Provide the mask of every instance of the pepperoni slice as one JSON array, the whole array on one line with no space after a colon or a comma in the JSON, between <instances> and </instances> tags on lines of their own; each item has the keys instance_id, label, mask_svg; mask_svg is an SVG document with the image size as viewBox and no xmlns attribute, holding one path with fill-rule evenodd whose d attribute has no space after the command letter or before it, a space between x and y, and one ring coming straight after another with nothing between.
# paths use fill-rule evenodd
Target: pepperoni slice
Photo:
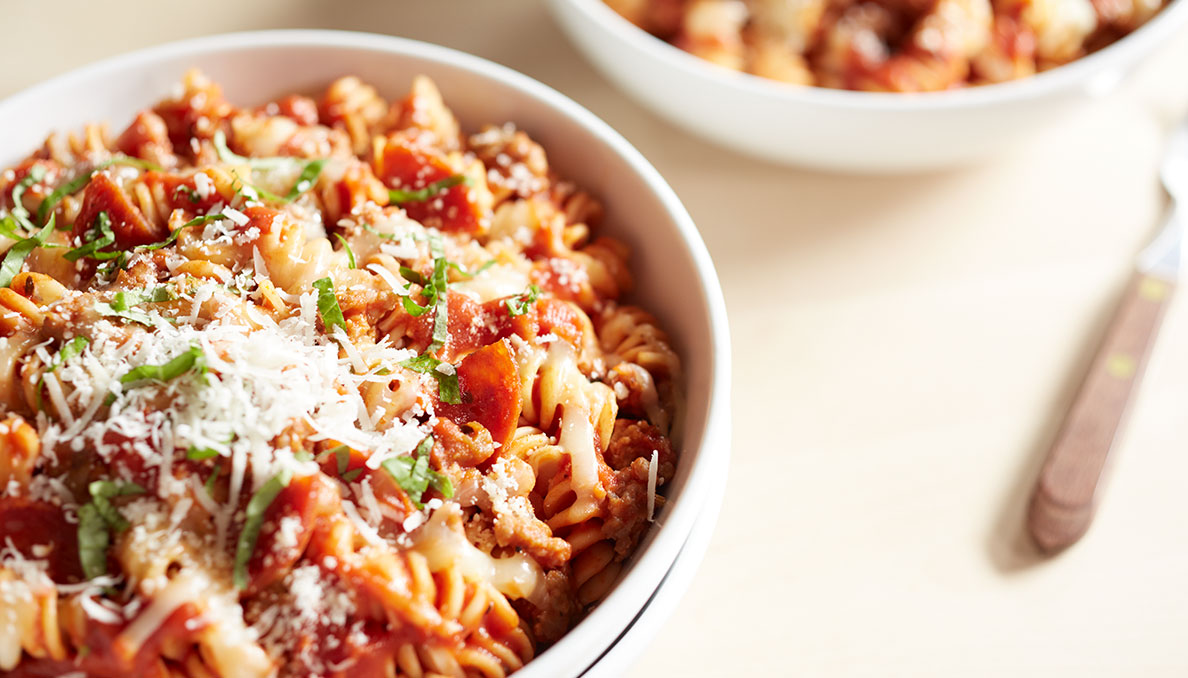
<instances>
[{"instance_id":1,"label":"pepperoni slice","mask_svg":"<svg viewBox=\"0 0 1188 678\"><path fill-rule=\"evenodd\" d=\"M505 443L509 440L517 425L521 408L519 375L505 341L500 340L468 355L456 368L461 392L461 403L454 404L438 402L435 406L435 412L460 424L475 422L485 427L496 442Z\"/></svg>"},{"instance_id":2,"label":"pepperoni slice","mask_svg":"<svg viewBox=\"0 0 1188 678\"><path fill-rule=\"evenodd\" d=\"M101 172L94 175L87 187L79 213L74 225L73 232L74 237L80 237L92 228L99 214L105 212L109 218L116 243L116 249L127 249L139 245L147 245L161 240L168 235L167 228L150 223L123 191L109 176Z\"/></svg>"},{"instance_id":3,"label":"pepperoni slice","mask_svg":"<svg viewBox=\"0 0 1188 678\"><path fill-rule=\"evenodd\" d=\"M0 545L10 544L27 559L47 561L49 577L56 582L64 583L82 580L82 574L77 545L77 527L67 523L62 507L45 502L19 497L0 497Z\"/></svg>"},{"instance_id":4,"label":"pepperoni slice","mask_svg":"<svg viewBox=\"0 0 1188 678\"><path fill-rule=\"evenodd\" d=\"M388 186L405 191L419 191L458 175L440 151L418 144L407 136L398 133L390 136L376 152L375 173ZM426 200L411 200L400 203L410 217L426 226L452 233L479 233L482 229L482 209L472 198L470 187L463 183L458 183L438 191Z\"/></svg>"}]
</instances>

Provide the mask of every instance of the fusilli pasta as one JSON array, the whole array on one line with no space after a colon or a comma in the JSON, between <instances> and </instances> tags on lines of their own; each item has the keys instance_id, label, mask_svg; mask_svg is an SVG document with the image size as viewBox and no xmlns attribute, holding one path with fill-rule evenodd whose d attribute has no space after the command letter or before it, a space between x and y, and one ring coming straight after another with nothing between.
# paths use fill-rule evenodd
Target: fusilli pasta
<instances>
[{"instance_id":1,"label":"fusilli pasta","mask_svg":"<svg viewBox=\"0 0 1188 678\"><path fill-rule=\"evenodd\" d=\"M228 103L215 83L193 71L171 98L139 113L118 137L94 123L78 135L55 136L0 178L0 673L17 676L268 678L275 676L503 677L517 670L563 634L609 591L663 498L654 491L673 475L681 363L653 316L622 302L632 287L626 244L596 234L603 211L595 198L555 175L543 148L511 123L465 134L431 79L416 77L407 96L394 102L354 76L333 82L319 100L295 94L249 110Z\"/></svg>"}]
</instances>

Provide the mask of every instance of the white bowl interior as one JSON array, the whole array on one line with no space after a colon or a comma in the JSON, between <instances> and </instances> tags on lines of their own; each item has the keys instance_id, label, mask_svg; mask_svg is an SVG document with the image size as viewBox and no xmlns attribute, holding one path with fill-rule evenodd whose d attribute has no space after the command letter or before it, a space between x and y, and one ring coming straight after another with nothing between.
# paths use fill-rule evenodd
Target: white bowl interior
<instances>
[{"instance_id":1,"label":"white bowl interior","mask_svg":"<svg viewBox=\"0 0 1188 678\"><path fill-rule=\"evenodd\" d=\"M0 163L8 167L37 147L49 132L77 130L86 121L108 121L117 134L137 111L166 96L188 68L198 67L222 85L229 100L239 105L255 105L289 92L318 93L337 76L355 73L391 99L405 95L413 75L426 74L434 79L465 128L473 130L483 123L513 121L543 145L554 168L603 199L607 214L603 231L626 240L633 248L631 266L638 285L632 300L657 314L684 360L688 406L683 433L682 455L675 478L666 491L671 501L664 507L617 586L572 632L526 667L519 676L576 676L612 642L653 592L689 534L701 508L699 498L725 482L719 462L729 455L729 340L722 292L707 252L683 206L651 166L616 133L584 109L549 88L501 66L445 48L384 36L325 31L279 31L218 36L162 46L105 61L44 83L0 103Z\"/></svg>"}]
</instances>

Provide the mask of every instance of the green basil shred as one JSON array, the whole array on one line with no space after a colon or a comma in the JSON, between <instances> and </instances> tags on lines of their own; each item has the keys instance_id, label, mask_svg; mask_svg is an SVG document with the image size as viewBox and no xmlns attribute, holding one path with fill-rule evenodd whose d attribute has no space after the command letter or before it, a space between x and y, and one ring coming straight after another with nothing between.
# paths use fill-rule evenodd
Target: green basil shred
<instances>
[{"instance_id":1,"label":"green basil shred","mask_svg":"<svg viewBox=\"0 0 1188 678\"><path fill-rule=\"evenodd\" d=\"M80 507L78 511L79 521L77 531L79 555L84 575L88 580L104 575L106 571L107 549L110 544L110 531L121 532L129 527L127 521L111 503L111 499L117 497L144 494L145 489L134 483L119 483L107 480L100 480L89 483L88 490L92 498L90 502Z\"/></svg>"},{"instance_id":2,"label":"green basil shred","mask_svg":"<svg viewBox=\"0 0 1188 678\"><path fill-rule=\"evenodd\" d=\"M301 161L297 158L280 156L270 157L247 157L236 154L227 147L226 137L221 129L214 134L212 142L221 160L225 162L248 165L256 169L266 169L291 166L293 162Z\"/></svg>"},{"instance_id":3,"label":"green basil shred","mask_svg":"<svg viewBox=\"0 0 1188 678\"><path fill-rule=\"evenodd\" d=\"M461 394L457 374L445 374L436 369L444 362L427 352L399 363L399 365L413 371L429 375L435 378L438 383L439 399L443 402L453 404L461 404Z\"/></svg>"},{"instance_id":4,"label":"green basil shred","mask_svg":"<svg viewBox=\"0 0 1188 678\"><path fill-rule=\"evenodd\" d=\"M341 235L336 233L335 236L342 244L344 249L348 256L349 269L357 269L356 259L348 241Z\"/></svg>"},{"instance_id":5,"label":"green basil shred","mask_svg":"<svg viewBox=\"0 0 1188 678\"><path fill-rule=\"evenodd\" d=\"M239 155L230 150L226 142L226 137L222 131L217 131L212 141L221 161L246 165L254 169L271 169L281 167L291 167L295 163L303 163L302 170L295 184L285 196L279 196L256 186L247 185L262 198L272 202L289 203L314 186L328 159L322 158L306 161L299 158L282 156L268 157L247 157Z\"/></svg>"},{"instance_id":6,"label":"green basil shred","mask_svg":"<svg viewBox=\"0 0 1188 678\"><path fill-rule=\"evenodd\" d=\"M369 224L363 222L362 226L364 230L382 239L389 240L393 240L398 237L394 234L381 232Z\"/></svg>"},{"instance_id":7,"label":"green basil shred","mask_svg":"<svg viewBox=\"0 0 1188 678\"><path fill-rule=\"evenodd\" d=\"M221 454L216 450L212 448L201 448L194 446L190 446L187 451L186 456L189 460L199 461L217 457Z\"/></svg>"},{"instance_id":8,"label":"green basil shred","mask_svg":"<svg viewBox=\"0 0 1188 678\"><path fill-rule=\"evenodd\" d=\"M174 199L178 198L179 194L184 194L192 204L198 204L202 199L196 190L184 184L180 184L174 191Z\"/></svg>"},{"instance_id":9,"label":"green basil shred","mask_svg":"<svg viewBox=\"0 0 1188 678\"><path fill-rule=\"evenodd\" d=\"M312 282L312 286L318 291L318 298L317 302L319 314L323 321L327 334L331 333L333 327L339 327L345 331L345 320L334 291L333 282L329 276Z\"/></svg>"},{"instance_id":10,"label":"green basil shred","mask_svg":"<svg viewBox=\"0 0 1188 678\"><path fill-rule=\"evenodd\" d=\"M210 475L204 483L204 488L208 496L212 498L214 497L214 487L220 472L221 466L221 462L216 462Z\"/></svg>"},{"instance_id":11,"label":"green basil shred","mask_svg":"<svg viewBox=\"0 0 1188 678\"><path fill-rule=\"evenodd\" d=\"M89 258L99 260L108 260L123 256L124 252L101 251L115 243L115 237L113 233L109 216L106 212L99 212L91 226L83 235L81 244L64 255L65 259L72 262L84 258Z\"/></svg>"},{"instance_id":12,"label":"green basil shred","mask_svg":"<svg viewBox=\"0 0 1188 678\"><path fill-rule=\"evenodd\" d=\"M433 354L444 346L448 338L448 280L447 271L449 264L445 258L440 236L431 233L429 237L430 250L434 258L434 271L427 280L424 275L402 266L399 272L409 281L422 286L421 294L425 300L425 305L418 304L409 296L401 297L405 310L414 317L418 317L433 309L434 317L431 343L421 355L399 363L403 367L432 376L438 381L439 397L442 402L457 404L462 402L457 374L443 374L436 368L443 363Z\"/></svg>"},{"instance_id":13,"label":"green basil shred","mask_svg":"<svg viewBox=\"0 0 1188 678\"><path fill-rule=\"evenodd\" d=\"M54 221L52 217L49 223L43 228L30 236L19 240L9 248L0 264L0 287L8 287L14 278L21 270L29 254L35 249L43 245L54 229Z\"/></svg>"},{"instance_id":14,"label":"green basil shred","mask_svg":"<svg viewBox=\"0 0 1188 678\"><path fill-rule=\"evenodd\" d=\"M496 263L496 259L491 259L482 264L480 267L471 272L467 271L464 267L454 262L449 262L449 267L453 269L458 273L466 278L472 278L485 271Z\"/></svg>"},{"instance_id":15,"label":"green basil shred","mask_svg":"<svg viewBox=\"0 0 1188 678\"><path fill-rule=\"evenodd\" d=\"M79 556L84 576L88 580L104 575L107 569L107 551L110 539L108 526L99 514L94 505L89 503L79 507L77 512L78 516L77 538Z\"/></svg>"},{"instance_id":16,"label":"green basil shred","mask_svg":"<svg viewBox=\"0 0 1188 678\"><path fill-rule=\"evenodd\" d=\"M151 315L134 307L150 303L159 303L176 299L172 291L166 286L159 286L152 289L118 291L110 302L95 304L94 309L104 316L118 317L145 325L152 325L154 321Z\"/></svg>"},{"instance_id":17,"label":"green basil shred","mask_svg":"<svg viewBox=\"0 0 1188 678\"><path fill-rule=\"evenodd\" d=\"M327 159L323 158L310 161L306 164L294 185L289 192L284 198L285 202L291 202L297 198L303 193L312 188L326 163Z\"/></svg>"},{"instance_id":18,"label":"green basil shred","mask_svg":"<svg viewBox=\"0 0 1188 678\"><path fill-rule=\"evenodd\" d=\"M526 314L542 292L536 284L530 284L526 291L518 295L512 297L504 301L510 317L514 317Z\"/></svg>"},{"instance_id":19,"label":"green basil shred","mask_svg":"<svg viewBox=\"0 0 1188 678\"><path fill-rule=\"evenodd\" d=\"M337 474L346 482L352 482L362 473L363 469L359 468L348 470L350 458L350 449L347 445L343 444L324 451L317 457L319 461L333 454L336 458Z\"/></svg>"},{"instance_id":20,"label":"green basil shred","mask_svg":"<svg viewBox=\"0 0 1188 678\"><path fill-rule=\"evenodd\" d=\"M44 179L46 172L44 167L40 165L33 165L26 176L13 188L11 198L14 205L9 213L28 230L32 231L35 227L30 221L30 215L23 203L23 197L28 188Z\"/></svg>"},{"instance_id":21,"label":"green basil shred","mask_svg":"<svg viewBox=\"0 0 1188 678\"><path fill-rule=\"evenodd\" d=\"M413 504L419 509L425 508L422 502L424 492L432 488L448 499L454 495L452 485L448 477L429 467L429 458L434 442L433 436L427 436L418 446L412 456L403 456L387 459L381 465L406 493Z\"/></svg>"},{"instance_id":22,"label":"green basil shred","mask_svg":"<svg viewBox=\"0 0 1188 678\"><path fill-rule=\"evenodd\" d=\"M415 202L425 202L435 197L442 192L460 184L470 185L472 181L467 175L456 174L432 183L424 188L416 190L389 189L389 198L391 203L400 204Z\"/></svg>"},{"instance_id":23,"label":"green basil shred","mask_svg":"<svg viewBox=\"0 0 1188 678\"><path fill-rule=\"evenodd\" d=\"M198 345L192 345L189 349L164 364L158 365L144 365L134 368L119 378L121 384L130 384L143 381L167 382L190 372L204 375L207 371L205 353Z\"/></svg>"},{"instance_id":24,"label":"green basil shred","mask_svg":"<svg viewBox=\"0 0 1188 678\"><path fill-rule=\"evenodd\" d=\"M226 217L221 214L210 214L197 217L180 226L176 229L164 240L154 243L136 246L134 249L138 251L151 251L161 249L174 243L184 229L194 226L220 220Z\"/></svg>"},{"instance_id":25,"label":"green basil shred","mask_svg":"<svg viewBox=\"0 0 1188 678\"><path fill-rule=\"evenodd\" d=\"M245 522L237 543L234 561L233 580L237 589L243 590L249 584L247 566L254 552L266 511L278 495L288 484L291 478L291 471L283 470L264 483L251 497L245 511Z\"/></svg>"}]
</instances>

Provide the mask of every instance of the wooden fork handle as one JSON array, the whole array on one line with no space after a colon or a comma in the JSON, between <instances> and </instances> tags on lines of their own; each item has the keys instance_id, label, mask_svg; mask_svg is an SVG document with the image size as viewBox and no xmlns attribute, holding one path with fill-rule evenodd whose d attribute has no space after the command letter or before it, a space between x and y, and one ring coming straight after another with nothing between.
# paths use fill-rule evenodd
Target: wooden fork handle
<instances>
[{"instance_id":1,"label":"wooden fork handle","mask_svg":"<svg viewBox=\"0 0 1188 678\"><path fill-rule=\"evenodd\" d=\"M1132 396L1141 378L1155 337L1174 286L1165 279L1139 273L1131 282L1044 464L1031 503L1028 520L1029 530L1038 546L1044 551L1055 552L1075 543L1086 531L1092 518L1101 477Z\"/></svg>"}]
</instances>

